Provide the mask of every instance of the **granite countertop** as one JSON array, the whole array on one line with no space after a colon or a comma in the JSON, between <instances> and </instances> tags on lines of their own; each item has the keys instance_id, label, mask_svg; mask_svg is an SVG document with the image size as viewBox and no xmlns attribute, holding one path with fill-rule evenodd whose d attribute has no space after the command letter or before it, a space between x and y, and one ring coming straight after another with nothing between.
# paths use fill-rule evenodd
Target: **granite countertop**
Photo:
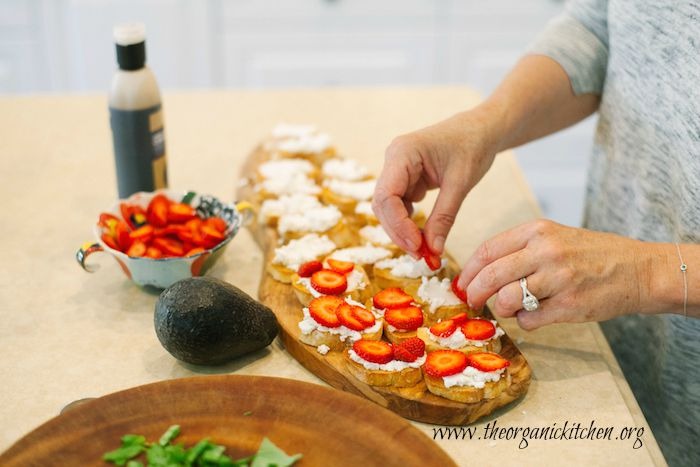
<instances>
[{"instance_id":1,"label":"granite countertop","mask_svg":"<svg viewBox=\"0 0 700 467\"><path fill-rule=\"evenodd\" d=\"M153 308L158 295L129 283L116 263L106 255L92 255L88 261L101 267L94 275L82 271L73 259L76 249L90 238L97 215L115 201L116 187L106 96L100 95L0 97L0 192L5 214L0 275L0 420L0 451L55 414L71 401L105 394L154 381L213 373L281 376L325 385L289 356L277 340L267 348L218 368L199 368L179 363L160 346L153 329ZM521 331L514 321L500 321L532 365L533 379L526 397L476 423L475 439L436 441L461 465L542 465L553 464L664 465L664 461L654 438L597 324L556 325L532 332ZM164 110L170 188L211 193L229 201L233 197L241 163L255 145L280 121L314 123L331 134L341 153L359 159L378 174L386 145L395 136L446 117L478 102L478 95L466 87L431 87L265 91L197 91L164 93ZM466 260L480 242L505 229L539 216L539 209L511 152L499 155L491 171L465 202L446 246L460 263ZM262 268L262 256L248 231L241 231L209 274L235 284L255 297ZM485 439L489 428L572 428L577 422L583 427L612 427L611 439L531 439L524 448L521 436ZM644 428L640 447L635 445L637 430L629 440L616 439L625 427ZM436 427L416 423L431 439Z\"/></svg>"}]
</instances>

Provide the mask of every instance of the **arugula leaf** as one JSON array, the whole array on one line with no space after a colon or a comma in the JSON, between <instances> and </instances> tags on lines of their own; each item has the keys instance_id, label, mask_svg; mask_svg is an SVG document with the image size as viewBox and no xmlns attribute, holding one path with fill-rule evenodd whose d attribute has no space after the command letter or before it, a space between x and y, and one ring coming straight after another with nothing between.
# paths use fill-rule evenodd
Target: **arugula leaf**
<instances>
[{"instance_id":1,"label":"arugula leaf","mask_svg":"<svg viewBox=\"0 0 700 467\"><path fill-rule=\"evenodd\" d=\"M180 425L171 425L166 431L159 439L159 443L161 446L165 446L169 444L172 440L180 434Z\"/></svg>"},{"instance_id":2,"label":"arugula leaf","mask_svg":"<svg viewBox=\"0 0 700 467\"><path fill-rule=\"evenodd\" d=\"M145 437L138 435L128 434L122 437L122 446L103 455L103 460L108 461L120 466L125 465L128 460L137 456L143 452L146 449L145 444Z\"/></svg>"},{"instance_id":3,"label":"arugula leaf","mask_svg":"<svg viewBox=\"0 0 700 467\"><path fill-rule=\"evenodd\" d=\"M300 454L289 456L266 437L262 441L258 450L254 457L251 467L290 467L303 456Z\"/></svg>"}]
</instances>

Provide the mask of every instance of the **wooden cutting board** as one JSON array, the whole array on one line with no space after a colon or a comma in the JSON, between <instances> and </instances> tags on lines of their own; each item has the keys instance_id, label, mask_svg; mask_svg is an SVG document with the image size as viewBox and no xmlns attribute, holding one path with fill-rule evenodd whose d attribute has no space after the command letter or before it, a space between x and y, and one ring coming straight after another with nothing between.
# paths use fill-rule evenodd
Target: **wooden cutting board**
<instances>
[{"instance_id":1,"label":"wooden cutting board","mask_svg":"<svg viewBox=\"0 0 700 467\"><path fill-rule=\"evenodd\" d=\"M303 316L302 308L290 285L276 281L263 269L258 295L260 300L274 312L280 325L280 337L288 352L306 368L333 387L362 396L404 417L421 422L445 425L458 425L469 424L518 399L526 393L531 379L531 370L525 358L507 335L501 336L502 348L500 354L510 361L511 385L496 398L476 403L460 403L434 395L428 391L424 382L409 388L390 388L370 386L354 378L347 370L342 352L330 351L325 356L318 353L315 347L304 344L299 340L300 332L298 325ZM263 252L266 264L272 260L278 241L277 231L254 221L248 227ZM241 173L252 175L259 164L265 160L266 154L258 147L248 158ZM252 182L237 191L237 200L253 200ZM458 272L456 263L451 260L448 268L451 277ZM485 309L485 317L493 318L489 311Z\"/></svg>"},{"instance_id":2,"label":"wooden cutting board","mask_svg":"<svg viewBox=\"0 0 700 467\"><path fill-rule=\"evenodd\" d=\"M225 375L177 379L150 384L111 394L77 406L50 420L18 441L0 456L0 465L5 467L60 466L108 466L101 459L103 454L118 447L124 434L142 434L149 441L156 441L171 424L180 424L182 433L174 441L190 447L206 436L218 444L226 446L226 454L235 459L250 455L256 451L263 437L267 437L289 455L299 453L303 455L297 466L340 466L385 465L454 467L455 463L434 442L405 420L389 412L377 410L376 406L360 398L317 385L288 379L256 376Z\"/></svg>"}]
</instances>

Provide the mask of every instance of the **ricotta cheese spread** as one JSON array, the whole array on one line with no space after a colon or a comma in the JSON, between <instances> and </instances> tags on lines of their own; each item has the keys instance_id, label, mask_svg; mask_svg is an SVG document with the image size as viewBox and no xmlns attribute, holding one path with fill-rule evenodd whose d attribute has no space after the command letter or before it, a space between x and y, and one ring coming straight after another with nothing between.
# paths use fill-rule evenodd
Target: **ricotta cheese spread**
<instances>
[{"instance_id":1,"label":"ricotta cheese spread","mask_svg":"<svg viewBox=\"0 0 700 467\"><path fill-rule=\"evenodd\" d=\"M309 210L317 208L322 206L321 202L314 196L302 194L295 194L291 195L284 195L278 198L265 200L262 204L259 214L263 222L267 222L270 218L282 216L284 214L299 214Z\"/></svg>"},{"instance_id":2,"label":"ricotta cheese spread","mask_svg":"<svg viewBox=\"0 0 700 467\"><path fill-rule=\"evenodd\" d=\"M336 206L319 206L300 213L286 213L281 216L278 221L278 232L283 235L288 232L324 232L331 229L339 223L343 215Z\"/></svg>"},{"instance_id":3,"label":"ricotta cheese spread","mask_svg":"<svg viewBox=\"0 0 700 467\"><path fill-rule=\"evenodd\" d=\"M436 277L427 278L422 276L422 282L418 290L418 296L423 302L429 304L429 310L432 314L437 309L443 306L455 306L464 304L452 291L451 281L446 278L441 280Z\"/></svg>"},{"instance_id":4,"label":"ricotta cheese spread","mask_svg":"<svg viewBox=\"0 0 700 467\"><path fill-rule=\"evenodd\" d=\"M418 278L424 276L430 277L435 275L446 266L448 260L444 259L441 260L441 267L435 271L431 270L423 258L415 260L410 256L406 254L397 258L389 258L375 263L375 267L389 270L391 274L397 277L408 278Z\"/></svg>"},{"instance_id":5,"label":"ricotta cheese spread","mask_svg":"<svg viewBox=\"0 0 700 467\"><path fill-rule=\"evenodd\" d=\"M381 225L372 226L368 225L363 227L359 231L360 237L367 242L375 245L382 246L387 246L392 245L393 242L384 229Z\"/></svg>"},{"instance_id":6,"label":"ricotta cheese spread","mask_svg":"<svg viewBox=\"0 0 700 467\"><path fill-rule=\"evenodd\" d=\"M372 198L376 184L376 180L370 180L355 182L331 179L324 182L324 186L334 193L338 195L360 201L366 201Z\"/></svg>"},{"instance_id":7,"label":"ricotta cheese spread","mask_svg":"<svg viewBox=\"0 0 700 467\"><path fill-rule=\"evenodd\" d=\"M325 162L322 167L322 173L325 177L340 180L353 182L362 180L367 177L368 173L367 169L355 160L351 159L334 158Z\"/></svg>"},{"instance_id":8,"label":"ricotta cheese spread","mask_svg":"<svg viewBox=\"0 0 700 467\"><path fill-rule=\"evenodd\" d=\"M292 240L287 244L275 249L275 253L272 264L280 264L295 271L299 268L300 265L306 262L311 261L328 254L334 250L337 246L326 236L320 236L316 234L309 234L299 239Z\"/></svg>"},{"instance_id":9,"label":"ricotta cheese spread","mask_svg":"<svg viewBox=\"0 0 700 467\"><path fill-rule=\"evenodd\" d=\"M391 251L384 248L371 246L363 246L359 247L353 247L336 250L330 256L330 258L359 264L373 264L381 260L391 256Z\"/></svg>"},{"instance_id":10,"label":"ricotta cheese spread","mask_svg":"<svg viewBox=\"0 0 700 467\"><path fill-rule=\"evenodd\" d=\"M443 382L446 388L457 386L468 386L478 388L483 388L486 382L496 382L500 380L505 369L505 368L491 372L483 372L471 366L467 366L462 372L457 374L443 377Z\"/></svg>"}]
</instances>

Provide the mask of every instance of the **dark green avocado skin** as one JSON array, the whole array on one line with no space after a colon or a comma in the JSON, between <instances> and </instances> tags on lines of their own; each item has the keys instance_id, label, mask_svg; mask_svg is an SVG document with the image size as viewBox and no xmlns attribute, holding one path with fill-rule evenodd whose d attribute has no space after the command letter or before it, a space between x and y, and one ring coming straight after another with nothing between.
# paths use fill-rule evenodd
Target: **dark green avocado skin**
<instances>
[{"instance_id":1,"label":"dark green avocado skin","mask_svg":"<svg viewBox=\"0 0 700 467\"><path fill-rule=\"evenodd\" d=\"M187 363L202 365L217 365L225 363L237 357L262 348L270 344L278 333L278 323L272 311L233 285L217 279L208 277L195 277L179 281L163 291L156 302L154 320L156 334L163 347L176 358Z\"/></svg>"}]
</instances>

